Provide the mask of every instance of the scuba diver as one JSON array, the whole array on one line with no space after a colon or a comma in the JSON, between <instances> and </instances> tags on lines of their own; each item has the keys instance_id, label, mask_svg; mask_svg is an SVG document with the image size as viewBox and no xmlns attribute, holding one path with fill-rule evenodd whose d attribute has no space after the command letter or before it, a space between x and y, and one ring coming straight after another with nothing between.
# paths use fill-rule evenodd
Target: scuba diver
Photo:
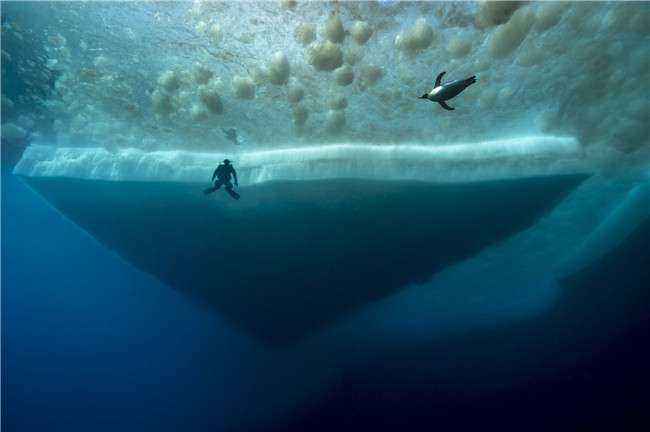
<instances>
[{"instance_id":1,"label":"scuba diver","mask_svg":"<svg viewBox=\"0 0 650 432\"><path fill-rule=\"evenodd\" d=\"M225 185L226 191L231 197L238 200L241 196L233 190L233 185L231 182L231 174L234 179L234 185L238 187L238 183L237 174L235 170L228 159L225 159L215 170L212 177L212 181L214 182L214 186L208 188L203 191L205 195L212 193L220 189L222 185Z\"/></svg>"}]
</instances>

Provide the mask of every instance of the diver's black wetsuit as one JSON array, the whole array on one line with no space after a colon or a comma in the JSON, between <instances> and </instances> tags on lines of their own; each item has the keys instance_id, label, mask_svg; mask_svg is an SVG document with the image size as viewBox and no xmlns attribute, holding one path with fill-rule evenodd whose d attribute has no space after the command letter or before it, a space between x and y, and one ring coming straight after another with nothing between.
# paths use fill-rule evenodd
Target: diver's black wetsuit
<instances>
[{"instance_id":1,"label":"diver's black wetsuit","mask_svg":"<svg viewBox=\"0 0 650 432\"><path fill-rule=\"evenodd\" d=\"M238 186L237 174L231 163L224 163L219 165L215 170L212 177L212 181L214 182L214 186L204 190L204 194L209 194L220 189L221 186L225 185L226 191L229 195L235 199L239 199L240 195L233 190L233 185L231 182L231 174L234 179L235 186Z\"/></svg>"}]
</instances>

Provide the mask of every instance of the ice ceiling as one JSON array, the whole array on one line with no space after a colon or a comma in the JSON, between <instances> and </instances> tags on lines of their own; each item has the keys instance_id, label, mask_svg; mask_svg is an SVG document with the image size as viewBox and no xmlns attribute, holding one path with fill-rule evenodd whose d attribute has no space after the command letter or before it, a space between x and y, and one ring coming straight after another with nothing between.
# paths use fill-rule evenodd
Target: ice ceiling
<instances>
[{"instance_id":1,"label":"ice ceiling","mask_svg":"<svg viewBox=\"0 0 650 432\"><path fill-rule=\"evenodd\" d=\"M33 99L43 114L34 120L35 141L66 147L103 147L112 153L131 148L146 152L175 150L226 153L318 145L326 143L437 145L478 142L530 136L559 136L574 139L585 153L608 159L613 155L647 155L650 83L650 3L529 3L293 2L199 2L49 3L3 5L5 12L21 17L22 27L42 35L46 54L43 60L55 80L53 93ZM416 97L429 90L438 72L447 70L447 80L477 75L478 82L449 103L457 109L451 113ZM237 147L225 137L221 128L238 128L243 144ZM47 117L52 126L38 130ZM3 109L13 102L3 95ZM25 65L25 74L38 72Z\"/></svg>"}]
</instances>

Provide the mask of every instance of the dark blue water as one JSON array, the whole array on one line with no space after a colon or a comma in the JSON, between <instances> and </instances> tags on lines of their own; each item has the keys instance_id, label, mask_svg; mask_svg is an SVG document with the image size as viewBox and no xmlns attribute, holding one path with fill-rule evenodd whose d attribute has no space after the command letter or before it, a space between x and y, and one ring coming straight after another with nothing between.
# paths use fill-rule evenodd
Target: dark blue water
<instances>
[{"instance_id":1,"label":"dark blue water","mask_svg":"<svg viewBox=\"0 0 650 432\"><path fill-rule=\"evenodd\" d=\"M150 277L131 268L57 213L8 173L3 172L2 241L3 293L3 425L6 430L106 430L149 425L165 425L183 405L189 404L199 376L192 367L193 352L200 338L219 333L216 327L201 325L207 318L197 313L177 294Z\"/></svg>"},{"instance_id":2,"label":"dark blue water","mask_svg":"<svg viewBox=\"0 0 650 432\"><path fill-rule=\"evenodd\" d=\"M647 372L650 298L647 288L649 222L641 226L624 245L587 270L561 282L565 292L548 313L522 322L479 329L426 346L402 348L387 347L370 358L343 365L328 363L325 351L278 354L222 322L218 315L130 266L55 211L16 177L4 170L2 188L3 348L2 414L4 431L276 430L431 430L436 428L466 430L497 424L504 430L574 430L604 426L634 430L643 418L649 377ZM498 385L479 386L474 383L485 379Z\"/></svg>"},{"instance_id":3,"label":"dark blue water","mask_svg":"<svg viewBox=\"0 0 650 432\"><path fill-rule=\"evenodd\" d=\"M222 425L240 423L248 403L258 404L260 389L278 387L290 371L266 357L255 344L228 329L214 314L197 307L182 295L129 266L59 214L9 172L2 171L2 369L2 426L5 431L108 431L163 430L220 430Z\"/></svg>"}]
</instances>

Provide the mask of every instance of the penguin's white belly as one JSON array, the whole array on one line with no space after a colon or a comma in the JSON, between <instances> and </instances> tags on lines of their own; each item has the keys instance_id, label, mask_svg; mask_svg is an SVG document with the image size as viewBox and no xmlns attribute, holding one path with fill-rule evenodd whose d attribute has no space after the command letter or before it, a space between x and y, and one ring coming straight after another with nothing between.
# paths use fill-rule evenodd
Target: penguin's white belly
<instances>
[{"instance_id":1,"label":"penguin's white belly","mask_svg":"<svg viewBox=\"0 0 650 432\"><path fill-rule=\"evenodd\" d=\"M429 92L429 96L434 96L440 92L443 88L442 86L439 86L434 88Z\"/></svg>"},{"instance_id":2,"label":"penguin's white belly","mask_svg":"<svg viewBox=\"0 0 650 432\"><path fill-rule=\"evenodd\" d=\"M440 99L442 95L441 93L443 89L443 86L439 86L434 88L430 91L428 95L428 99L432 101L436 101Z\"/></svg>"}]
</instances>

